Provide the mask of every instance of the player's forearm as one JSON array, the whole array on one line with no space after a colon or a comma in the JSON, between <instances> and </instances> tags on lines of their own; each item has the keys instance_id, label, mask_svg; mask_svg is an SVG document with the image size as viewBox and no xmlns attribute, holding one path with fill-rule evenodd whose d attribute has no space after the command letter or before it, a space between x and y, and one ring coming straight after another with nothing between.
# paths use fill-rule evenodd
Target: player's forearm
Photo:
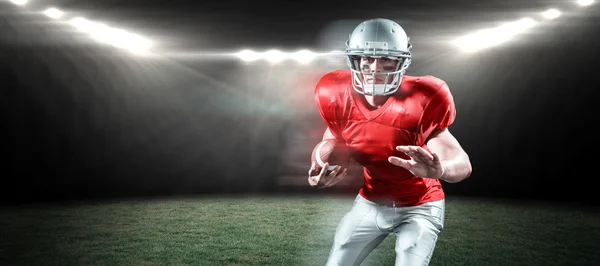
<instances>
[{"instance_id":1,"label":"player's forearm","mask_svg":"<svg viewBox=\"0 0 600 266\"><path fill-rule=\"evenodd\" d=\"M469 158L467 154L464 153L450 160L446 160L442 161L442 165L444 170L444 174L439 178L449 183L456 183L461 181L465 179L470 176L472 171L472 167Z\"/></svg>"}]
</instances>

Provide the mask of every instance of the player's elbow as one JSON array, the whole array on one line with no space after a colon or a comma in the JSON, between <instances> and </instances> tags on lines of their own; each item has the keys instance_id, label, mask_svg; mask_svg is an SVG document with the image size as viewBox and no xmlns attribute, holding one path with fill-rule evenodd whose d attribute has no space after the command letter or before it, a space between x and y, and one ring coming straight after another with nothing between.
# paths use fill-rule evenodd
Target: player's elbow
<instances>
[{"instance_id":1,"label":"player's elbow","mask_svg":"<svg viewBox=\"0 0 600 266\"><path fill-rule=\"evenodd\" d=\"M454 171L454 173L451 177L447 178L446 179L445 181L449 183L457 183L462 181L470 177L472 173L472 167L471 163L467 154L465 153L460 161L461 163L458 164Z\"/></svg>"},{"instance_id":2,"label":"player's elbow","mask_svg":"<svg viewBox=\"0 0 600 266\"><path fill-rule=\"evenodd\" d=\"M467 153L463 154L463 169L462 174L459 178L457 182L463 181L464 180L470 177L472 173L472 166L468 155L466 154Z\"/></svg>"},{"instance_id":3,"label":"player's elbow","mask_svg":"<svg viewBox=\"0 0 600 266\"><path fill-rule=\"evenodd\" d=\"M465 169L464 178L463 176L462 180L466 179L470 177L472 173L472 166L470 160L469 160L467 155L465 155L467 158L465 164Z\"/></svg>"}]
</instances>

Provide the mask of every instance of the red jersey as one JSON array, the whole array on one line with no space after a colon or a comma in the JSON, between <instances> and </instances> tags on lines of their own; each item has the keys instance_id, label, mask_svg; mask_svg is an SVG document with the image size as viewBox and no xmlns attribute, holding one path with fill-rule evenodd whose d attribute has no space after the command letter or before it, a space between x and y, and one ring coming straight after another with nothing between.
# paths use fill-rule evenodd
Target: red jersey
<instances>
[{"instance_id":1,"label":"red jersey","mask_svg":"<svg viewBox=\"0 0 600 266\"><path fill-rule=\"evenodd\" d=\"M442 80L432 76L404 76L399 90L388 98L386 102L378 109L370 110L360 94L353 90L351 70L338 70L324 75L318 83L315 90L315 99L321 116L335 137L345 142L352 152L352 158L363 166L364 184L359 193L367 199L374 201L393 201L404 206L412 206L443 199L445 195L439 179L417 177L404 168L391 164L388 160L388 156L397 156L407 160L411 158L394 148L400 145L416 145L427 149L426 144L434 130L446 128L454 122L456 114L453 98L446 83Z\"/></svg>"}]
</instances>

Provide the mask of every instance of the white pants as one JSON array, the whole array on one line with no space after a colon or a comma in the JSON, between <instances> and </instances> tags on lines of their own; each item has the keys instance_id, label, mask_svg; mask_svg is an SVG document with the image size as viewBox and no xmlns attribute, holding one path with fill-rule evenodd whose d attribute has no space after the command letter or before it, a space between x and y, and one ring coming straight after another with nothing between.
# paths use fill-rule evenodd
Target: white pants
<instances>
[{"instance_id":1,"label":"white pants","mask_svg":"<svg viewBox=\"0 0 600 266\"><path fill-rule=\"evenodd\" d=\"M394 207L377 204L367 200L359 194L356 198L352 208L342 219L336 231L334 241L326 266L359 266L367 256L392 232L396 234L396 259L395 266L425 266L429 264L438 238L438 234L443 230L445 206L445 200L441 200L410 207Z\"/></svg>"}]
</instances>

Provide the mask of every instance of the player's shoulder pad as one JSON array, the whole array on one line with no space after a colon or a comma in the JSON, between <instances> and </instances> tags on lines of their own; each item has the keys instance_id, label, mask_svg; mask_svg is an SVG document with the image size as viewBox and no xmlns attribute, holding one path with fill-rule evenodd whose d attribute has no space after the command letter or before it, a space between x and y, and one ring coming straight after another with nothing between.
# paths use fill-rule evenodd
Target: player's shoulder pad
<instances>
[{"instance_id":1,"label":"player's shoulder pad","mask_svg":"<svg viewBox=\"0 0 600 266\"><path fill-rule=\"evenodd\" d=\"M331 97L342 92L345 87L340 85L347 83L351 79L351 75L349 70L336 70L326 74L320 79L315 88L315 96L322 97Z\"/></svg>"},{"instance_id":2,"label":"player's shoulder pad","mask_svg":"<svg viewBox=\"0 0 600 266\"><path fill-rule=\"evenodd\" d=\"M421 86L426 89L429 89L435 92L439 89L447 89L447 83L443 80L434 76L428 75L427 76L423 76L419 77L418 78L416 82Z\"/></svg>"}]
</instances>

